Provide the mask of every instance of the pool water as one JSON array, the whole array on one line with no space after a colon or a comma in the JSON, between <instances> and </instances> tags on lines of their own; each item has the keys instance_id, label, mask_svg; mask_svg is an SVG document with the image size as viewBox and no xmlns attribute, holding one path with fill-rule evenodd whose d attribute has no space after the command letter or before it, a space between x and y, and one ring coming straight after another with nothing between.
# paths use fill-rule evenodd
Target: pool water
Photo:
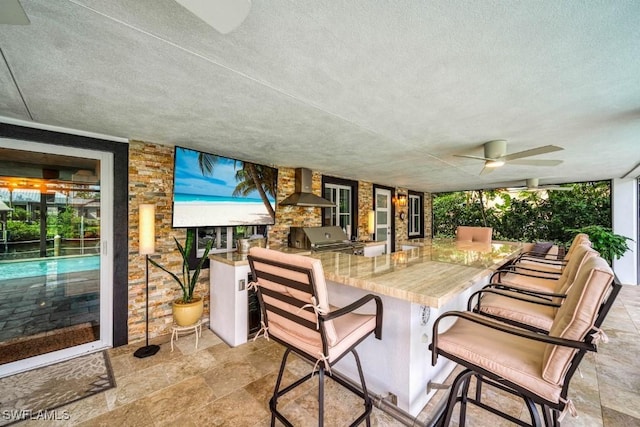
<instances>
[{"instance_id":1,"label":"pool water","mask_svg":"<svg viewBox=\"0 0 640 427\"><path fill-rule=\"evenodd\" d=\"M0 281L4 280L29 277L44 276L76 272L82 271L97 270L100 268L100 255L91 255L89 256L80 256L49 258L43 258L27 260L11 261L6 261L0 262Z\"/></svg>"}]
</instances>

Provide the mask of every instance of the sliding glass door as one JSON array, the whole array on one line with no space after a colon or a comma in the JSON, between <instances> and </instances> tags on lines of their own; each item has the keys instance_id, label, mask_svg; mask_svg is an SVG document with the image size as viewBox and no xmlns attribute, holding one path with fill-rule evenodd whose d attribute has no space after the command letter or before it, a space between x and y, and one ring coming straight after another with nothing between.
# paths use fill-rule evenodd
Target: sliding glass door
<instances>
[{"instance_id":1,"label":"sliding glass door","mask_svg":"<svg viewBox=\"0 0 640 427\"><path fill-rule=\"evenodd\" d=\"M112 179L113 159L111 153L20 141L0 139L0 375L5 375L112 345L112 291L110 285L113 265L110 244L112 240Z\"/></svg>"}]
</instances>

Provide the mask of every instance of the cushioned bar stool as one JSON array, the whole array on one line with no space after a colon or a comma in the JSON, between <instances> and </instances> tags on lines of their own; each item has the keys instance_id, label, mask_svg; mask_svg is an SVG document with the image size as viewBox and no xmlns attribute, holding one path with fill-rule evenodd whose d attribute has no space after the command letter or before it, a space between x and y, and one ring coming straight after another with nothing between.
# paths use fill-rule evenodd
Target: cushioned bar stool
<instances>
[{"instance_id":1,"label":"cushioned bar stool","mask_svg":"<svg viewBox=\"0 0 640 427\"><path fill-rule=\"evenodd\" d=\"M485 227L463 226L458 226L456 230L456 241L479 242L490 243L492 240L492 227Z\"/></svg>"},{"instance_id":2,"label":"cushioned bar stool","mask_svg":"<svg viewBox=\"0 0 640 427\"><path fill-rule=\"evenodd\" d=\"M545 333L549 331L560 307L566 298L571 286L589 280L591 272L596 265L601 263L601 260L596 260L597 257L590 257L581 265L574 281L566 288L559 289L556 293L536 292L518 288L493 289L489 288L479 291L470 297L468 304L468 309L481 314L513 325L527 328ZM475 296L482 296L474 307L472 302Z\"/></svg>"},{"instance_id":3,"label":"cushioned bar stool","mask_svg":"<svg viewBox=\"0 0 640 427\"><path fill-rule=\"evenodd\" d=\"M548 253L536 251L536 246L541 244L534 244L532 250L523 252L512 264L545 271L560 273L571 258L576 248L580 245L587 244L585 245L591 246L591 242L588 235L584 233L579 233L574 238L566 253L561 257L556 254L552 255Z\"/></svg>"},{"instance_id":4,"label":"cushioned bar stool","mask_svg":"<svg viewBox=\"0 0 640 427\"><path fill-rule=\"evenodd\" d=\"M449 425L454 405L461 403L459 426L465 426L466 404L473 404L521 426L535 426L542 425L536 404L541 406L544 424L548 426L558 426L565 411L576 411L568 396L570 380L587 351L595 351L598 339L605 338L600 327L621 287L614 279L614 274L606 262L600 256L589 260L590 268L585 277L571 287L564 302L559 308L548 334L536 332L514 326L470 312L446 312L434 322L432 349L432 364L436 364L437 356L441 355L461 365L465 368L455 379L439 425ZM491 406L482 400L481 388L485 384L489 384L524 399L531 418L530 424ZM476 377L475 396L468 396L471 377ZM453 324L447 331L440 331L440 325L455 320Z\"/></svg>"},{"instance_id":5,"label":"cushioned bar stool","mask_svg":"<svg viewBox=\"0 0 640 427\"><path fill-rule=\"evenodd\" d=\"M540 279L532 285L525 281L492 283L471 295L468 301L467 309L518 326L524 325L534 327L543 332L547 332L550 328L558 309L565 299L568 292L576 282L587 280L590 271L597 263L591 258L598 258L598 253L588 246L582 246L567 266L559 279ZM523 279L531 279L530 275L524 275ZM515 277L521 277L515 274L511 275Z\"/></svg>"},{"instance_id":6,"label":"cushioned bar stool","mask_svg":"<svg viewBox=\"0 0 640 427\"><path fill-rule=\"evenodd\" d=\"M275 425L276 418L287 426L293 426L278 409L278 399L312 377L317 369L319 381L318 400L319 404L318 417L319 426L324 425L324 376L329 377L364 400L364 411L350 425L355 426L365 421L369 427L372 404L367 392L364 375L355 347L371 334L381 340L382 320L382 303L379 297L369 294L343 308L330 307L323 269L320 260L298 255L286 254L272 250L255 247L250 249L248 257L254 280L251 285L256 287L262 313L262 330L258 333L285 346L286 350L283 356L273 395L270 401L271 425ZM288 356L292 351L315 365L312 371L283 389L280 387ZM360 379L361 389L354 387L351 383L332 373L331 367L348 353L352 353L355 359ZM375 314L355 314L355 310L372 301L375 302Z\"/></svg>"}]
</instances>

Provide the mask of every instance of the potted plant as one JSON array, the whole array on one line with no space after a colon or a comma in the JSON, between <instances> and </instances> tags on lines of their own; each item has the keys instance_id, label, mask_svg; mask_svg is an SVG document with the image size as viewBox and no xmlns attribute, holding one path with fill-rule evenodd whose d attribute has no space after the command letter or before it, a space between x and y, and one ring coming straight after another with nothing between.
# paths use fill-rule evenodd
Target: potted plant
<instances>
[{"instance_id":1,"label":"potted plant","mask_svg":"<svg viewBox=\"0 0 640 427\"><path fill-rule=\"evenodd\" d=\"M212 246L213 240L207 242L203 256L199 260L195 268L191 271L189 263L189 256L194 245L195 235L195 230L189 229L186 234L186 239L184 247L174 236L175 243L183 259L181 275L174 273L150 258L149 261L155 266L161 269L170 275L180 286L182 293L181 297L173 301L172 307L174 322L180 326L187 326L195 324L201 318L204 308L203 299L194 295L194 291L198 281L202 267Z\"/></svg>"},{"instance_id":2,"label":"potted plant","mask_svg":"<svg viewBox=\"0 0 640 427\"><path fill-rule=\"evenodd\" d=\"M575 233L584 233L588 235L594 249L599 252L601 257L605 259L611 265L614 258L619 259L630 249L626 241L634 239L632 239L622 235L614 234L610 228L595 225L574 229L566 230Z\"/></svg>"}]
</instances>

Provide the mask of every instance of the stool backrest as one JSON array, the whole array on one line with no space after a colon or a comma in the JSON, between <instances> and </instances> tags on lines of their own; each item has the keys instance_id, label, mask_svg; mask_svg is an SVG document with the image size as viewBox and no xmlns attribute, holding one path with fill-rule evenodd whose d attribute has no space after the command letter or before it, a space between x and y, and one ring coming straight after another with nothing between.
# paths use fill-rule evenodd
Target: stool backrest
<instances>
[{"instance_id":1,"label":"stool backrest","mask_svg":"<svg viewBox=\"0 0 640 427\"><path fill-rule=\"evenodd\" d=\"M591 248L590 244L586 243L582 243L574 246L576 247L571 257L562 271L562 273L558 281L558 285L555 290L557 293L566 294L571 285L573 284L579 271L590 257L599 256L598 252Z\"/></svg>"},{"instance_id":2,"label":"stool backrest","mask_svg":"<svg viewBox=\"0 0 640 427\"><path fill-rule=\"evenodd\" d=\"M615 275L605 260L598 256L588 258L579 273L574 284L570 289L564 302L558 310L549 332L549 336L559 337L576 341L584 341L588 333L593 330L594 326L598 326L596 320L601 313L601 309L607 296L611 290ZM543 359L543 370L542 375L545 380L555 384L562 384L572 362L577 350L572 348L559 346L552 344L546 344Z\"/></svg>"},{"instance_id":3,"label":"stool backrest","mask_svg":"<svg viewBox=\"0 0 640 427\"><path fill-rule=\"evenodd\" d=\"M458 226L456 230L456 240L459 241L482 242L492 242L492 227L484 227L462 226Z\"/></svg>"},{"instance_id":4,"label":"stool backrest","mask_svg":"<svg viewBox=\"0 0 640 427\"><path fill-rule=\"evenodd\" d=\"M332 345L338 340L333 321L318 322L317 313L327 314L330 310L326 284L321 261L309 257L284 253L264 248L254 247L249 250L248 259L252 270L254 283L259 287L259 294L261 301L263 320L268 328L269 335L277 338L296 348L320 347L326 350L326 344Z\"/></svg>"}]
</instances>

